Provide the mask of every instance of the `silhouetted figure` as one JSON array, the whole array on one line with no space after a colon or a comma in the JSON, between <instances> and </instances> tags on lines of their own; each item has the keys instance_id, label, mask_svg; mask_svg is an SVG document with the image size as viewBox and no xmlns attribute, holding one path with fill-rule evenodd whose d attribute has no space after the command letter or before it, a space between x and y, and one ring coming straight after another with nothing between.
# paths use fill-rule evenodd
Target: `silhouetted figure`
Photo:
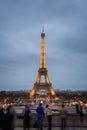
<instances>
[{"instance_id":1,"label":"silhouetted figure","mask_svg":"<svg viewBox=\"0 0 87 130\"><path fill-rule=\"evenodd\" d=\"M10 113L12 116L13 120L11 122L11 130L14 130L14 125L15 115L15 111L12 105L8 106L10 107Z\"/></svg>"},{"instance_id":2,"label":"silhouetted figure","mask_svg":"<svg viewBox=\"0 0 87 130\"><path fill-rule=\"evenodd\" d=\"M66 122L67 110L66 111L65 107L63 103L61 110L60 111L61 124L61 129L65 129L66 127Z\"/></svg>"},{"instance_id":3,"label":"silhouetted figure","mask_svg":"<svg viewBox=\"0 0 87 130\"><path fill-rule=\"evenodd\" d=\"M28 105L25 105L24 116L24 130L28 129L29 130L30 124L30 113L31 113L30 109Z\"/></svg>"},{"instance_id":4,"label":"silhouetted figure","mask_svg":"<svg viewBox=\"0 0 87 130\"><path fill-rule=\"evenodd\" d=\"M51 130L52 128L52 109L50 108L48 104L47 103L45 110L45 114L47 118L48 122L48 130Z\"/></svg>"},{"instance_id":5,"label":"silhouetted figure","mask_svg":"<svg viewBox=\"0 0 87 130\"><path fill-rule=\"evenodd\" d=\"M79 112L81 121L83 121L83 108L80 102L79 101L78 107L79 105Z\"/></svg>"},{"instance_id":6,"label":"silhouetted figure","mask_svg":"<svg viewBox=\"0 0 87 130\"><path fill-rule=\"evenodd\" d=\"M79 111L79 104L77 102L76 107L76 112L78 115Z\"/></svg>"},{"instance_id":7,"label":"silhouetted figure","mask_svg":"<svg viewBox=\"0 0 87 130\"><path fill-rule=\"evenodd\" d=\"M8 106L7 111L5 115L5 130L11 130L11 122L13 121L13 117L11 113L10 112L10 108Z\"/></svg>"},{"instance_id":8,"label":"silhouetted figure","mask_svg":"<svg viewBox=\"0 0 87 130\"><path fill-rule=\"evenodd\" d=\"M83 108L84 107L80 106L80 118L82 122L83 120Z\"/></svg>"},{"instance_id":9,"label":"silhouetted figure","mask_svg":"<svg viewBox=\"0 0 87 130\"><path fill-rule=\"evenodd\" d=\"M3 130L4 130L4 108L1 108L0 111L0 129Z\"/></svg>"},{"instance_id":10,"label":"silhouetted figure","mask_svg":"<svg viewBox=\"0 0 87 130\"><path fill-rule=\"evenodd\" d=\"M76 105L76 111L80 116L81 121L83 121L83 108L80 102L77 104Z\"/></svg>"},{"instance_id":11,"label":"silhouetted figure","mask_svg":"<svg viewBox=\"0 0 87 130\"><path fill-rule=\"evenodd\" d=\"M42 130L43 126L43 119L44 113L44 109L42 105L42 103L40 103L36 110L38 118L37 120L37 124L38 130Z\"/></svg>"}]
</instances>

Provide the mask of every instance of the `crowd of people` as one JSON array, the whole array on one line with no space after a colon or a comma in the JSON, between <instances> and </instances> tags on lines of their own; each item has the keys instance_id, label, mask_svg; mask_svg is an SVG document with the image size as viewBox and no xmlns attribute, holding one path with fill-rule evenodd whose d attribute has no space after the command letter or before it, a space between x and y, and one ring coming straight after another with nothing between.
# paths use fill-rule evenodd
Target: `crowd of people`
<instances>
[{"instance_id":1,"label":"crowd of people","mask_svg":"<svg viewBox=\"0 0 87 130\"><path fill-rule=\"evenodd\" d=\"M34 126L32 126L38 129L38 130L42 130L43 128L43 119L46 118L48 122L48 129L46 130L52 130L52 110L50 106L51 105L46 104L45 108L44 106L43 108L43 103L40 102L36 109L37 117L37 121L36 119ZM0 130L14 130L14 124L15 112L11 104L9 107L8 106L6 112L4 112L4 108L0 108ZM30 123L31 111L29 107L29 105L25 105L25 108L22 114L23 114L23 122L24 130L29 130L30 126ZM66 127L66 120L67 116L68 112L67 114L67 110L64 105L63 103L59 112L61 123L61 129L65 129ZM82 107L80 103L76 104L76 111L79 115L80 114L81 121L83 121L83 112Z\"/></svg>"},{"instance_id":2,"label":"crowd of people","mask_svg":"<svg viewBox=\"0 0 87 130\"><path fill-rule=\"evenodd\" d=\"M43 126L43 118L46 117L48 121L48 130L52 130L52 111L51 107L47 104L45 108L42 106L42 103L40 103L36 110L37 114L37 123L36 128L37 126L38 130L42 130ZM60 119L61 123L60 125L61 129L66 129L66 121L68 113L67 109L63 103L61 106L61 108L59 112ZM82 122L83 121L83 117L84 117L82 104L79 102L76 104L76 111L79 116L80 114L80 118ZM36 122L35 123L36 125Z\"/></svg>"},{"instance_id":3,"label":"crowd of people","mask_svg":"<svg viewBox=\"0 0 87 130\"><path fill-rule=\"evenodd\" d=\"M1 108L0 111L0 130L14 130L14 118L15 112L12 106L11 105L7 107L6 112L4 112L4 108Z\"/></svg>"},{"instance_id":4,"label":"crowd of people","mask_svg":"<svg viewBox=\"0 0 87 130\"><path fill-rule=\"evenodd\" d=\"M37 121L35 121L35 125L33 125L37 128L39 129L37 130L42 130L43 128L43 118L47 118L48 124L48 129L46 130L52 130L52 111L51 107L47 104L45 108L42 106L42 103L40 103L36 110L37 114ZM60 113L61 125L61 129L65 129L66 127L66 123L67 111L63 103L61 110L60 109Z\"/></svg>"}]
</instances>

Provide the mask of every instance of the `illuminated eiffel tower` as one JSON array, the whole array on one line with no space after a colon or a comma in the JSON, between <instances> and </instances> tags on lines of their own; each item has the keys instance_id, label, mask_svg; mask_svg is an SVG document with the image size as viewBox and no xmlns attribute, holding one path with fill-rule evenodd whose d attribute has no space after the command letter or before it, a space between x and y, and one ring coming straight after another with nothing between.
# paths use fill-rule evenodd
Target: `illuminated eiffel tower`
<instances>
[{"instance_id":1,"label":"illuminated eiffel tower","mask_svg":"<svg viewBox=\"0 0 87 130\"><path fill-rule=\"evenodd\" d=\"M41 90L45 90L48 91L51 98L55 98L56 96L56 94L53 88L52 89L52 84L49 79L48 75L48 71L46 67L46 63L45 48L45 35L44 30L43 28L41 35L41 46L40 61L40 66L38 72L37 79L36 77L36 82L34 83L34 87L33 88L30 92L29 97L31 98L35 97L35 96L37 92L37 91ZM46 82L41 82L41 78L44 77L45 81Z\"/></svg>"}]
</instances>

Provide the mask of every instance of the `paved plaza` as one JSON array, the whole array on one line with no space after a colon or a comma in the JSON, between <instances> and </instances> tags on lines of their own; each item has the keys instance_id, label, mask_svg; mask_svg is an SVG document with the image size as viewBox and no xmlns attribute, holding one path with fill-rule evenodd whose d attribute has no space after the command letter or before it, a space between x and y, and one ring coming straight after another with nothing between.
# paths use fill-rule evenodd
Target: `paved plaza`
<instances>
[{"instance_id":1,"label":"paved plaza","mask_svg":"<svg viewBox=\"0 0 87 130\"><path fill-rule=\"evenodd\" d=\"M87 116L85 117L83 122L81 121L79 115L71 115L73 116L69 115L68 116L67 121L67 125L66 129L63 130L87 130ZM61 130L60 127L60 117L59 119L57 115L54 115L53 118L53 123L52 130ZM15 129L13 130L23 130L23 123L22 125L23 120L21 119L17 119L16 122ZM32 118L31 123L30 130L37 130L37 128L34 128L32 127L35 120L36 119L34 115L34 118ZM47 120L46 122L46 118L44 121L44 125L43 130L47 130L48 126L47 128L48 125Z\"/></svg>"},{"instance_id":2,"label":"paved plaza","mask_svg":"<svg viewBox=\"0 0 87 130\"><path fill-rule=\"evenodd\" d=\"M87 127L67 127L66 129L62 129L65 130L87 130ZM62 130L58 127L52 127L52 130ZM13 130L23 130L23 128L16 128ZM38 130L35 128L30 128L30 130ZM47 127L44 127L43 130L47 130Z\"/></svg>"}]
</instances>

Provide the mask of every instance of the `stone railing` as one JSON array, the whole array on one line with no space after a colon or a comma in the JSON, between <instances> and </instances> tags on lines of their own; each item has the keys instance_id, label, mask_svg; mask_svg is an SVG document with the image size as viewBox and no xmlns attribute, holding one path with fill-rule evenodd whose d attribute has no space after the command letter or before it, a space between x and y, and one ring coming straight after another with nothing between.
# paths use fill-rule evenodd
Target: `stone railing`
<instances>
[{"instance_id":1,"label":"stone railing","mask_svg":"<svg viewBox=\"0 0 87 130\"><path fill-rule=\"evenodd\" d=\"M67 127L87 127L87 114L85 115L84 115L83 119L83 123L81 120L79 115L75 114L68 114L67 117L67 121L66 119L67 123ZM15 119L15 123L14 121L15 127L23 127L23 115L21 114L16 114ZM54 113L53 115L52 124L53 127L59 127L60 125L60 117L58 113ZM32 128L34 123L37 119L37 117L36 113L32 113L31 116L30 121L30 125ZM44 127L48 126L47 118L45 116L44 118L43 125Z\"/></svg>"}]
</instances>

